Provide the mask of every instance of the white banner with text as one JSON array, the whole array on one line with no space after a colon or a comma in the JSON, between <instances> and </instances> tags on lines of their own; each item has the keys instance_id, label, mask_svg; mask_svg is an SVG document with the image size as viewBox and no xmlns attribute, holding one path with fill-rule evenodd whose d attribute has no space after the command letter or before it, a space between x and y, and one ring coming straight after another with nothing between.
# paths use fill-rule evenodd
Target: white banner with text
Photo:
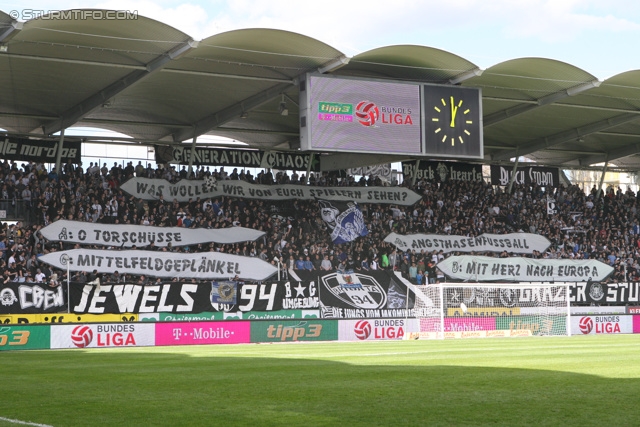
<instances>
[{"instance_id":1,"label":"white banner with text","mask_svg":"<svg viewBox=\"0 0 640 427\"><path fill-rule=\"evenodd\" d=\"M39 230L47 240L96 245L126 247L144 247L153 243L156 247L183 246L212 242L225 244L250 241L254 241L263 236L264 232L243 227L235 227L216 229L169 227L159 227L139 225L109 224L64 220L58 220Z\"/></svg>"}]
</instances>

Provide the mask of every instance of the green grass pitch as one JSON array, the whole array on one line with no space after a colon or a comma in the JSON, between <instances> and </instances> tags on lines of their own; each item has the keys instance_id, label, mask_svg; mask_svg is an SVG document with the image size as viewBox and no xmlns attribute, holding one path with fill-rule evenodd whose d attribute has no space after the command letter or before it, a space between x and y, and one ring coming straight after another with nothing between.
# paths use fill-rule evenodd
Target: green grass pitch
<instances>
[{"instance_id":1,"label":"green grass pitch","mask_svg":"<svg viewBox=\"0 0 640 427\"><path fill-rule=\"evenodd\" d=\"M600 335L554 338L466 339L462 340L243 345L6 352L0 353L0 426L17 427L16 420L50 426L397 426L640 426L640 335Z\"/></svg>"}]
</instances>

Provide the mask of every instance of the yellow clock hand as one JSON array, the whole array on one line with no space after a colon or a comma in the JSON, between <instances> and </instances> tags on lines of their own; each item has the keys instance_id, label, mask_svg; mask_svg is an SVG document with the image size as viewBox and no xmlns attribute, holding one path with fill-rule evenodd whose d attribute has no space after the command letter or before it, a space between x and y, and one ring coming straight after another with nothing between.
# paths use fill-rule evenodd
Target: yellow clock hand
<instances>
[{"instance_id":1,"label":"yellow clock hand","mask_svg":"<svg viewBox=\"0 0 640 427\"><path fill-rule=\"evenodd\" d=\"M454 97L452 96L450 97L451 111L451 118L450 127L453 128L455 127L455 120L457 112L458 106L457 107L454 103Z\"/></svg>"}]
</instances>

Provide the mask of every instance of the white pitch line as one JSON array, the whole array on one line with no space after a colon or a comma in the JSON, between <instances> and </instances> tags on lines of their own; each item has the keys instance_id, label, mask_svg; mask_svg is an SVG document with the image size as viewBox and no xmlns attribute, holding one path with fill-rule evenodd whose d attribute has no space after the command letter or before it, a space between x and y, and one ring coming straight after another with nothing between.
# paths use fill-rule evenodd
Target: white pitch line
<instances>
[{"instance_id":1,"label":"white pitch line","mask_svg":"<svg viewBox=\"0 0 640 427\"><path fill-rule=\"evenodd\" d=\"M29 422L18 420L2 417L0 417L0 421L5 421L10 423L23 425L39 427L54 427L50 425L37 423Z\"/></svg>"}]
</instances>

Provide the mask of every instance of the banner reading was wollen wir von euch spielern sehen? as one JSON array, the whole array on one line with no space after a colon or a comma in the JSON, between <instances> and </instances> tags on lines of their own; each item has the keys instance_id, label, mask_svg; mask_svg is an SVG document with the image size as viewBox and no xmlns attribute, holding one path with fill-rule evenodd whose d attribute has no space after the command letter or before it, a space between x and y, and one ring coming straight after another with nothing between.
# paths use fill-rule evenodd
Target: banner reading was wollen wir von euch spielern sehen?
<instances>
[{"instance_id":1,"label":"banner reading was wollen wir von euch spielern sehen?","mask_svg":"<svg viewBox=\"0 0 640 427\"><path fill-rule=\"evenodd\" d=\"M96 271L100 273L112 273L116 270L121 273L156 277L210 279L228 279L232 277L253 280L265 280L278 271L276 267L256 257L247 257L217 252L184 253L136 250L124 250L118 251L106 250L74 249L66 251L54 252L43 255L39 260L60 269L67 269L67 260L72 261L68 268L73 271Z\"/></svg>"},{"instance_id":2,"label":"banner reading was wollen wir von euch spielern sehen?","mask_svg":"<svg viewBox=\"0 0 640 427\"><path fill-rule=\"evenodd\" d=\"M172 227L159 227L139 225L113 224L106 224L65 220L58 220L39 230L47 240L95 245L125 247L144 247L153 243L156 247L183 246L214 242L224 244L253 241L263 236L264 232L243 227L233 227L216 229Z\"/></svg>"},{"instance_id":3,"label":"banner reading was wollen wir von euch spielern sehen?","mask_svg":"<svg viewBox=\"0 0 640 427\"><path fill-rule=\"evenodd\" d=\"M205 180L182 180L176 183L171 183L163 179L137 178L130 179L121 185L121 189L134 197L146 200L158 200L161 195L165 201L172 201L185 202L191 200L212 198L224 196L253 199L286 200L298 199L307 200L314 200L318 198L329 200L362 203L370 203L393 204L410 206L420 200L421 196L413 191L402 187L320 187L300 185L267 185L253 184L239 180L228 180L220 181L214 186L209 186Z\"/></svg>"}]
</instances>

